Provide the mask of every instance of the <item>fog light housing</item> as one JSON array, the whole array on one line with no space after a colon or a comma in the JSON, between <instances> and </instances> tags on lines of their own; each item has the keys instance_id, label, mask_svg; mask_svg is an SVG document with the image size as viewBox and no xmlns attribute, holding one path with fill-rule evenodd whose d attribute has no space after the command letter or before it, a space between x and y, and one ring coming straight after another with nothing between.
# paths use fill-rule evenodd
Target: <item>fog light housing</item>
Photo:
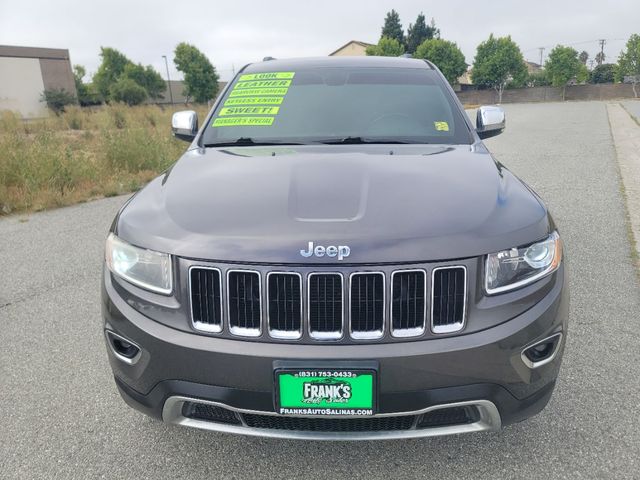
<instances>
[{"instance_id":1,"label":"fog light housing","mask_svg":"<svg viewBox=\"0 0 640 480\"><path fill-rule=\"evenodd\" d=\"M138 361L141 355L141 348L133 342L109 330L105 330L107 341L112 351L117 358L125 363L134 364Z\"/></svg>"},{"instance_id":2,"label":"fog light housing","mask_svg":"<svg viewBox=\"0 0 640 480\"><path fill-rule=\"evenodd\" d=\"M530 368L537 368L550 362L555 358L557 352L562 339L562 333L557 333L526 348L522 352L521 357L524 363Z\"/></svg>"}]
</instances>

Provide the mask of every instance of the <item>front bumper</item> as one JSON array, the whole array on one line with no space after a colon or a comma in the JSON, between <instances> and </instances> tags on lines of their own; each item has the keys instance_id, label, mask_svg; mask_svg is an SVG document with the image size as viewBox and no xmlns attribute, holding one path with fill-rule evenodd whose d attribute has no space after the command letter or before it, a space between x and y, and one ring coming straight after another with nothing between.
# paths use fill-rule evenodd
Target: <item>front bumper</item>
<instances>
[{"instance_id":1,"label":"front bumper","mask_svg":"<svg viewBox=\"0 0 640 480\"><path fill-rule=\"evenodd\" d=\"M120 393L129 405L147 414L168 422L207 429L256 435L311 439L366 439L415 437L498 429L502 426L523 420L541 411L551 396L559 370L566 337L568 310L568 297L561 268L549 293L531 309L500 325L467 335L403 343L355 345L306 345L262 343L208 337L176 330L149 319L127 304L114 290L109 275L105 275L103 287L103 315L107 329L141 346L141 355L135 363L124 362L108 347L109 358ZM376 362L378 373L378 411L375 417L414 416L416 421L410 427L401 430L317 431L251 427L245 419L250 415L277 417L274 401L274 364L288 361L307 366L347 365L356 366L362 362ZM417 429L418 422L432 410L470 404L478 413L474 422ZM553 360L533 370L520 357L524 347L559 332L564 333ZM221 407L230 412L239 420L235 425L189 418L183 414L184 403L190 401Z\"/></svg>"}]
</instances>

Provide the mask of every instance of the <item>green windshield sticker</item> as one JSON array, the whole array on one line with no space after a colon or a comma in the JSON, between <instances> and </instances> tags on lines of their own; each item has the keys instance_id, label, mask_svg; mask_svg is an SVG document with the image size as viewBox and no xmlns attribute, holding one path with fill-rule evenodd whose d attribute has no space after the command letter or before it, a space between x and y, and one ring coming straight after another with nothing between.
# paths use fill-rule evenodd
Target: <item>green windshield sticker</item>
<instances>
[{"instance_id":1,"label":"green windshield sticker","mask_svg":"<svg viewBox=\"0 0 640 480\"><path fill-rule=\"evenodd\" d=\"M237 126L268 126L272 124L274 120L274 117L228 117L224 118L217 118L213 121L212 126L214 127Z\"/></svg>"},{"instance_id":2,"label":"green windshield sticker","mask_svg":"<svg viewBox=\"0 0 640 480\"><path fill-rule=\"evenodd\" d=\"M211 125L215 127L258 126L267 126L272 125L280 111L281 106L296 72L266 72L268 73L248 74L242 75L232 89ZM255 115L271 115L265 117Z\"/></svg>"},{"instance_id":3,"label":"green windshield sticker","mask_svg":"<svg viewBox=\"0 0 640 480\"><path fill-rule=\"evenodd\" d=\"M295 76L295 72L270 72L268 73L245 74L240 77L238 81L262 80L279 79L291 79Z\"/></svg>"},{"instance_id":4,"label":"green windshield sticker","mask_svg":"<svg viewBox=\"0 0 640 480\"><path fill-rule=\"evenodd\" d=\"M258 80L254 81L239 82L235 85L233 89L258 88L272 88L289 87L291 83L291 80Z\"/></svg>"},{"instance_id":5,"label":"green windshield sticker","mask_svg":"<svg viewBox=\"0 0 640 480\"><path fill-rule=\"evenodd\" d=\"M219 114L220 116L235 115L276 115L281 107L265 106L250 106L248 107L225 107L221 109Z\"/></svg>"},{"instance_id":6,"label":"green windshield sticker","mask_svg":"<svg viewBox=\"0 0 640 480\"><path fill-rule=\"evenodd\" d=\"M225 106L248 105L280 105L283 101L285 97L268 97L262 96L260 97L242 97L230 98L226 100L224 104Z\"/></svg>"},{"instance_id":7,"label":"green windshield sticker","mask_svg":"<svg viewBox=\"0 0 640 480\"><path fill-rule=\"evenodd\" d=\"M262 88L240 89L234 88L230 93L229 97L244 96L254 96L269 95L282 96L286 94L289 88Z\"/></svg>"},{"instance_id":8,"label":"green windshield sticker","mask_svg":"<svg viewBox=\"0 0 640 480\"><path fill-rule=\"evenodd\" d=\"M435 121L434 123L436 131L443 131L448 132L449 130L449 126L447 122L443 121Z\"/></svg>"}]
</instances>

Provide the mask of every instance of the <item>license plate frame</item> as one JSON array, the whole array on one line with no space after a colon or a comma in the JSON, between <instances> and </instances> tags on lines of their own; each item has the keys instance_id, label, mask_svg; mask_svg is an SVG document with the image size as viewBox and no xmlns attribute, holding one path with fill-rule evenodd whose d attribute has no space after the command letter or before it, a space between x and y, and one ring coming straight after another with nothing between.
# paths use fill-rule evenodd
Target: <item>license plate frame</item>
<instances>
[{"instance_id":1,"label":"license plate frame","mask_svg":"<svg viewBox=\"0 0 640 480\"><path fill-rule=\"evenodd\" d=\"M377 370L371 368L325 367L302 367L300 368L279 368L274 371L275 395L276 412L281 415L290 416L335 417L368 417L377 414Z\"/></svg>"}]
</instances>

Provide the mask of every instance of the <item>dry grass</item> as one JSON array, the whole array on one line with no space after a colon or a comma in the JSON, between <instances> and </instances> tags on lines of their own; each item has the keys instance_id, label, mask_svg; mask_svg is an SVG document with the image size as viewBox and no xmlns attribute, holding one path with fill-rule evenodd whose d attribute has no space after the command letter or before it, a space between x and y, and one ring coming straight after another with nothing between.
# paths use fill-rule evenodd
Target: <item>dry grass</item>
<instances>
[{"instance_id":1,"label":"dry grass","mask_svg":"<svg viewBox=\"0 0 640 480\"><path fill-rule=\"evenodd\" d=\"M36 211L85 201L89 199L131 192L138 189L172 164L186 148L187 144L173 138L170 132L170 116L178 107L172 109L155 106L127 107L120 104L93 109L69 108L62 116L27 122L10 112L0 112L0 215L28 211ZM206 115L207 107L196 107L201 119Z\"/></svg>"}]
</instances>

